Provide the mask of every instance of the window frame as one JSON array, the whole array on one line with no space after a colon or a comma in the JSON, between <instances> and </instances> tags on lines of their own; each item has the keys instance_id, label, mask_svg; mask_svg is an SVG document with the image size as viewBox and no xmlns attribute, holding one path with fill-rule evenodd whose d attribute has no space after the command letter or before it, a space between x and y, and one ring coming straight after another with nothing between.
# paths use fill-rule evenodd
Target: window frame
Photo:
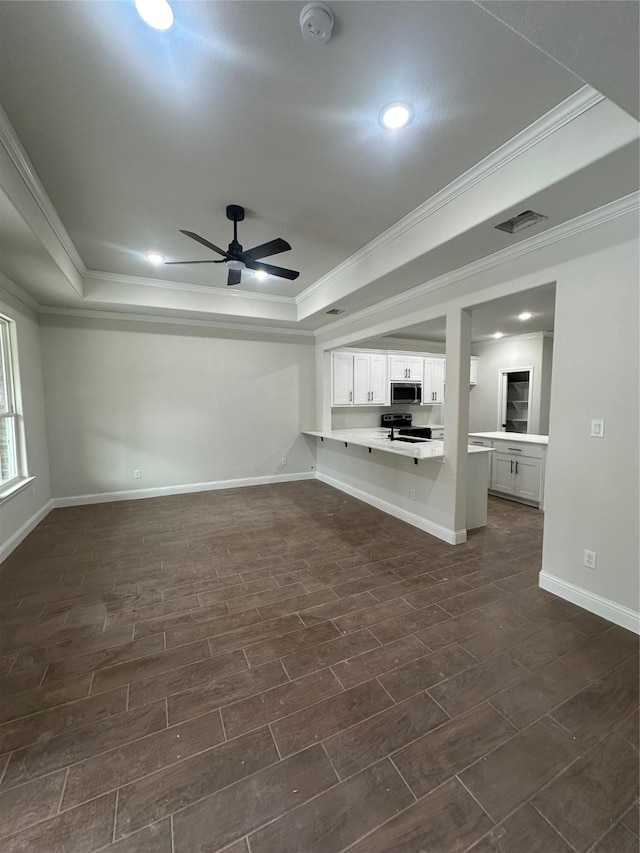
<instances>
[{"instance_id":1,"label":"window frame","mask_svg":"<svg viewBox=\"0 0 640 853\"><path fill-rule=\"evenodd\" d=\"M12 494L33 479L28 476L24 451L23 428L23 419L19 405L20 399L16 367L15 348L15 321L0 313L0 357L4 366L4 386L6 397L6 406L0 410L0 421L8 421L12 423L13 441L12 466L15 473L10 479L0 480L0 501Z\"/></svg>"}]
</instances>

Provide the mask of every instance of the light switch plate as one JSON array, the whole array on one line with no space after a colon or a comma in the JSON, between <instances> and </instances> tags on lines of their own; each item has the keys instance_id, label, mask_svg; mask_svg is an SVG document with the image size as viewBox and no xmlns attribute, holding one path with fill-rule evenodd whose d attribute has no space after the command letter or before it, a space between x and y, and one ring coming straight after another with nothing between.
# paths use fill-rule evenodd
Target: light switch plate
<instances>
[{"instance_id":1,"label":"light switch plate","mask_svg":"<svg viewBox=\"0 0 640 853\"><path fill-rule=\"evenodd\" d=\"M590 436L593 437L604 438L604 420L600 419L591 419L591 427Z\"/></svg>"}]
</instances>

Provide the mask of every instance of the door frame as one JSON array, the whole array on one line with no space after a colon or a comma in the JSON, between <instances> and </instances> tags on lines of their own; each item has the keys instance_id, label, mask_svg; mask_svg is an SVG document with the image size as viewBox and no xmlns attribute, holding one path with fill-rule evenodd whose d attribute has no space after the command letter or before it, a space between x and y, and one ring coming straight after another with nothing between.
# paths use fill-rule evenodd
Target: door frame
<instances>
[{"instance_id":1,"label":"door frame","mask_svg":"<svg viewBox=\"0 0 640 853\"><path fill-rule=\"evenodd\" d=\"M503 368L498 369L498 390L497 431L505 432L507 428L502 426L506 422L507 394L507 375L516 372L529 372L529 383L527 407L528 418L527 419L527 432L530 426L531 412L532 392L534 377L534 368L531 364L530 366Z\"/></svg>"}]
</instances>

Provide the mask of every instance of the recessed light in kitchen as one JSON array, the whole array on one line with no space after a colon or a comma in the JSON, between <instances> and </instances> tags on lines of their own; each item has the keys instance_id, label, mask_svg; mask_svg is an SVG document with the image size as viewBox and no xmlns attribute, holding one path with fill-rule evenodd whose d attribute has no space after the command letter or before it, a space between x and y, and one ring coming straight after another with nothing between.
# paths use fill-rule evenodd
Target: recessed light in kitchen
<instances>
[{"instance_id":1,"label":"recessed light in kitchen","mask_svg":"<svg viewBox=\"0 0 640 853\"><path fill-rule=\"evenodd\" d=\"M495 339L499 339L503 337L504 335L504 333L498 331L498 332L493 333L492 336Z\"/></svg>"},{"instance_id":2,"label":"recessed light in kitchen","mask_svg":"<svg viewBox=\"0 0 640 853\"><path fill-rule=\"evenodd\" d=\"M161 31L166 31L172 26L174 19L173 11L167 0L135 0L135 6L139 15L146 24L155 29Z\"/></svg>"},{"instance_id":3,"label":"recessed light in kitchen","mask_svg":"<svg viewBox=\"0 0 640 853\"><path fill-rule=\"evenodd\" d=\"M254 275L257 279L262 281L263 280L267 278L268 274L265 270L258 269L260 270L254 270Z\"/></svg>"},{"instance_id":4,"label":"recessed light in kitchen","mask_svg":"<svg viewBox=\"0 0 640 853\"><path fill-rule=\"evenodd\" d=\"M530 312L521 312L523 313L519 314L517 318L522 321L525 321L531 319L534 315Z\"/></svg>"},{"instance_id":5,"label":"recessed light in kitchen","mask_svg":"<svg viewBox=\"0 0 640 853\"><path fill-rule=\"evenodd\" d=\"M392 130L399 129L407 125L411 118L411 110L407 105L400 103L394 103L384 108L381 113L380 120L385 127Z\"/></svg>"},{"instance_id":6,"label":"recessed light in kitchen","mask_svg":"<svg viewBox=\"0 0 640 853\"><path fill-rule=\"evenodd\" d=\"M164 263L165 259L163 256L158 253L154 252L150 252L145 255L146 259L151 263L155 265L159 265Z\"/></svg>"}]
</instances>

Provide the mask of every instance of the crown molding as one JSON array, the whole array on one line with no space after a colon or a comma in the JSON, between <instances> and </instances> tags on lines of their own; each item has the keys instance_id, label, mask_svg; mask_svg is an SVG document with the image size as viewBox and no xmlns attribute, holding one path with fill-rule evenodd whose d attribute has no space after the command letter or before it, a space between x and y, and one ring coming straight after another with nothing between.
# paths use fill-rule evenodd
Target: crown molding
<instances>
[{"instance_id":1,"label":"crown molding","mask_svg":"<svg viewBox=\"0 0 640 853\"><path fill-rule=\"evenodd\" d=\"M27 188L50 226L69 259L80 275L85 275L86 267L29 159L5 111L0 104L0 141Z\"/></svg>"},{"instance_id":2,"label":"crown molding","mask_svg":"<svg viewBox=\"0 0 640 853\"><path fill-rule=\"evenodd\" d=\"M34 298L0 271L0 290L3 290L22 303L36 313L40 311L41 306Z\"/></svg>"},{"instance_id":3,"label":"crown molding","mask_svg":"<svg viewBox=\"0 0 640 853\"><path fill-rule=\"evenodd\" d=\"M198 285L168 280L164 280L91 270L87 270L83 276L83 281L96 281L134 286L141 286L166 289L183 292L223 296L235 299L245 299L270 302L275 302L292 305L296 304L295 298L280 295L259 293L237 290L224 290L218 287L209 287L205 285Z\"/></svg>"},{"instance_id":4,"label":"crown molding","mask_svg":"<svg viewBox=\"0 0 640 853\"><path fill-rule=\"evenodd\" d=\"M356 321L373 316L424 295L441 289L464 279L502 265L555 243L572 237L582 232L602 225L612 220L636 211L640 210L640 192L636 191L628 195L587 213L561 224L510 247L501 250L436 278L430 281L349 315L324 326L317 331L319 335L328 331L332 333L351 324Z\"/></svg>"},{"instance_id":5,"label":"crown molding","mask_svg":"<svg viewBox=\"0 0 640 853\"><path fill-rule=\"evenodd\" d=\"M299 305L337 278L363 261L375 252L380 250L488 177L605 99L605 97L589 86L585 85L472 167L350 257L307 288L295 298Z\"/></svg>"},{"instance_id":6,"label":"crown molding","mask_svg":"<svg viewBox=\"0 0 640 853\"><path fill-rule=\"evenodd\" d=\"M204 320L200 319L127 312L104 311L92 309L45 306L38 306L38 314L52 316L65 316L89 319L124 321L162 325L169 325L188 326L233 331L266 333L276 335L309 338L315 338L315 332L311 330L277 326L268 326L248 324L241 324L223 321Z\"/></svg>"}]
</instances>

